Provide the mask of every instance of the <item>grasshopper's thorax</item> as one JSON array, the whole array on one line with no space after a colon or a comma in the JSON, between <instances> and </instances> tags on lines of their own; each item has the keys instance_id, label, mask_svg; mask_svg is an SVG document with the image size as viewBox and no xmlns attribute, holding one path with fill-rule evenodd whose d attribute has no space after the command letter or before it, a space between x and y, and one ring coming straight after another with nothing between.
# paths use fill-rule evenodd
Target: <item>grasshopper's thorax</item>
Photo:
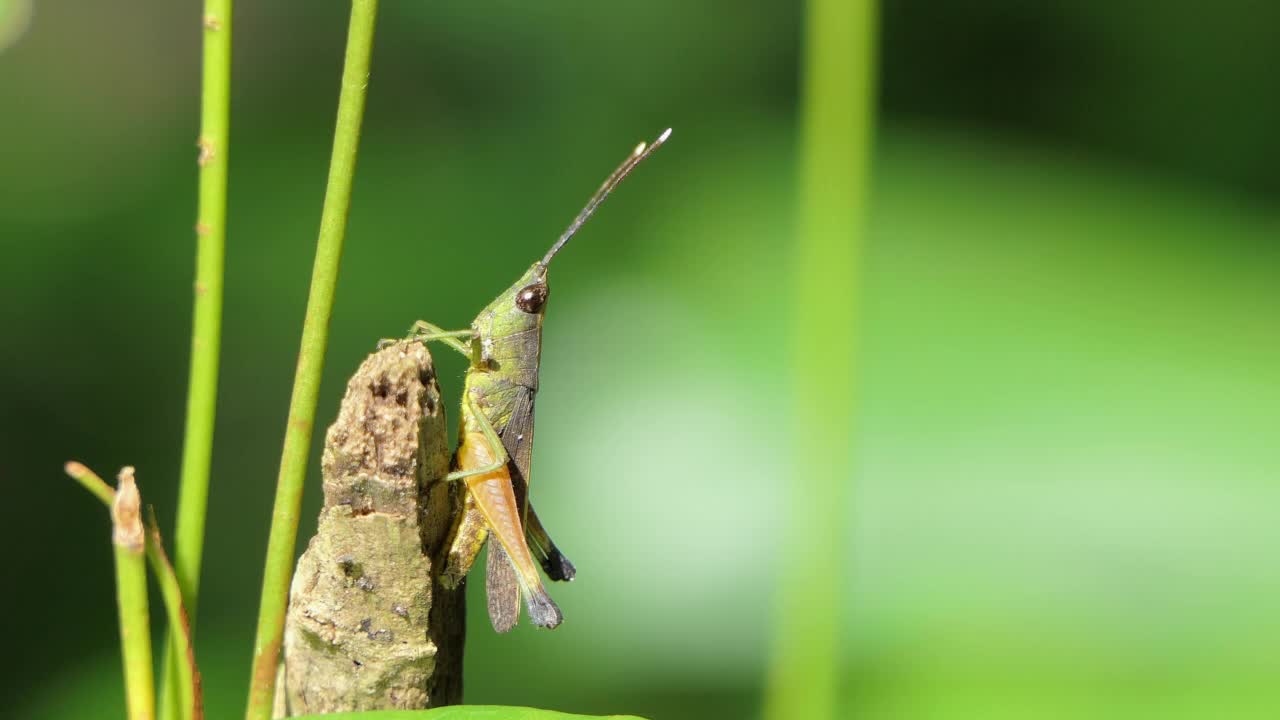
<instances>
[{"instance_id":1,"label":"grasshopper's thorax","mask_svg":"<svg viewBox=\"0 0 1280 720\"><path fill-rule=\"evenodd\" d=\"M515 392L519 387L537 392L543 313L547 297L546 266L536 262L521 278L486 307L473 321L472 366L466 375L466 390L499 430L509 418Z\"/></svg>"}]
</instances>

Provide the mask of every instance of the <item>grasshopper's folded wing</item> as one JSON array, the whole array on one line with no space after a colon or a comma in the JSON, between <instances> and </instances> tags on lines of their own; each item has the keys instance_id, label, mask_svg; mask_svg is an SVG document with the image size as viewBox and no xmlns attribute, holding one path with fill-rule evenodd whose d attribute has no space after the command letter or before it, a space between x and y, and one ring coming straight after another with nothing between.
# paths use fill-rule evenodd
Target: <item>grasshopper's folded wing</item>
<instances>
[{"instance_id":1,"label":"grasshopper's folded wing","mask_svg":"<svg viewBox=\"0 0 1280 720\"><path fill-rule=\"evenodd\" d=\"M501 542L491 541L488 548L486 572L486 589L488 613L494 630L499 633L505 633L514 628L519 621L520 601L520 588L512 561L502 546Z\"/></svg>"}]
</instances>

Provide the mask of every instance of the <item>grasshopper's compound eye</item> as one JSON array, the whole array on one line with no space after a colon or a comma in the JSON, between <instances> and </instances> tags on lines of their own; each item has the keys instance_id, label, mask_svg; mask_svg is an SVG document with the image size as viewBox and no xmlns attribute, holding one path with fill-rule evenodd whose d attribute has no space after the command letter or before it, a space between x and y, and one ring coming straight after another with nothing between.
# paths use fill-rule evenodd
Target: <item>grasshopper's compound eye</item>
<instances>
[{"instance_id":1,"label":"grasshopper's compound eye","mask_svg":"<svg viewBox=\"0 0 1280 720\"><path fill-rule=\"evenodd\" d=\"M541 311L548 297L549 291L548 286L544 283L539 282L524 287L517 293L516 300L517 307L527 313L534 314Z\"/></svg>"}]
</instances>

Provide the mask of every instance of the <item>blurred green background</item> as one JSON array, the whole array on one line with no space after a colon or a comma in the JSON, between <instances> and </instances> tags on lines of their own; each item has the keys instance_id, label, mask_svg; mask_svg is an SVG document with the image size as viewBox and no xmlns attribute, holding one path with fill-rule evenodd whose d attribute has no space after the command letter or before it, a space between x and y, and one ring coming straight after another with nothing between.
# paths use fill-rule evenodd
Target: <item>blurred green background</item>
<instances>
[{"instance_id":1,"label":"blurred green background","mask_svg":"<svg viewBox=\"0 0 1280 720\"><path fill-rule=\"evenodd\" d=\"M1280 6L1274 3L944 2L882 4L880 109L862 304L858 463L850 537L812 540L850 543L847 716L865 718L1276 718L1280 713L1280 198ZM534 492L543 516L579 569L579 581L553 590L568 619L556 632L491 633L474 586L466 699L676 719L750 717L758 706L779 557L776 542L789 481L786 273L792 224L800 5L780 2L556 2L383 2L362 150L318 422L331 421L346 378L378 338L400 334L418 317L459 328L545 250L605 174L636 143L671 125L676 132L558 260L546 333ZM22 33L23 0L0 3L0 205L0 426L6 559L4 714L25 718L111 716L122 706L107 521L100 505L60 473L63 460L79 458L105 474L135 463L145 498L171 523L182 434L194 242L199 13L195 3L37 3ZM241 714L267 527L329 152L347 4L280 1L237 6L223 369L198 644L211 718ZM437 353L447 397L457 399L464 365L450 353ZM310 485L300 548L314 527L319 484Z\"/></svg>"}]
</instances>

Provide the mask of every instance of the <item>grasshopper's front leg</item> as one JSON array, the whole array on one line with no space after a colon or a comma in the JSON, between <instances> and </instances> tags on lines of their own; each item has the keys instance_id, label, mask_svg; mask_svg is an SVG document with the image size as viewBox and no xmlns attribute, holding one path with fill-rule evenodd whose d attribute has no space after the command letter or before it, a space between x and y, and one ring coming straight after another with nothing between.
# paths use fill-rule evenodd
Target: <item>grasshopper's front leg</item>
<instances>
[{"instance_id":1,"label":"grasshopper's front leg","mask_svg":"<svg viewBox=\"0 0 1280 720\"><path fill-rule=\"evenodd\" d=\"M465 356L470 357L472 353L469 345L461 341L460 337L469 340L474 336L474 331L470 329L454 331L447 331L431 323L419 320L411 327L409 337L425 342L435 340L442 342Z\"/></svg>"},{"instance_id":2,"label":"grasshopper's front leg","mask_svg":"<svg viewBox=\"0 0 1280 720\"><path fill-rule=\"evenodd\" d=\"M459 339L463 338L470 339L475 334L472 329L453 331L447 331L431 323L421 320L414 323L409 332L408 339L425 342L432 341L440 341L466 357L470 358L472 354L470 347ZM378 350L402 340L394 338L387 338L379 341L377 345Z\"/></svg>"}]
</instances>

